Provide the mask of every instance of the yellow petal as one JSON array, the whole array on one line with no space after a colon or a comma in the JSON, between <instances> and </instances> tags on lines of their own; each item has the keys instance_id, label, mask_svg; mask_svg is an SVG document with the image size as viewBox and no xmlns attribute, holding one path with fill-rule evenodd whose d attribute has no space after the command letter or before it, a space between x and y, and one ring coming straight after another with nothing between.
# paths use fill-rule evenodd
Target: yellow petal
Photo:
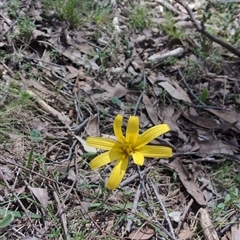
<instances>
[{"instance_id":1,"label":"yellow petal","mask_svg":"<svg viewBox=\"0 0 240 240\"><path fill-rule=\"evenodd\" d=\"M128 158L126 158L118 160L111 173L107 183L107 188L113 190L117 188L121 182L123 178L125 173L128 166L128 162L129 162Z\"/></svg>"},{"instance_id":2,"label":"yellow petal","mask_svg":"<svg viewBox=\"0 0 240 240\"><path fill-rule=\"evenodd\" d=\"M109 151L108 151L106 152L105 152L99 155L92 160L91 160L90 164L90 168L93 170L101 167L111 162L110 158L109 157Z\"/></svg>"},{"instance_id":3,"label":"yellow petal","mask_svg":"<svg viewBox=\"0 0 240 240\"><path fill-rule=\"evenodd\" d=\"M116 143L111 149L109 152L109 156L112 162L113 161L114 161L122 158L123 156L122 150L121 149L121 145L120 143Z\"/></svg>"},{"instance_id":4,"label":"yellow petal","mask_svg":"<svg viewBox=\"0 0 240 240\"><path fill-rule=\"evenodd\" d=\"M142 166L144 163L144 155L140 152L134 152L132 155L134 163L137 165Z\"/></svg>"},{"instance_id":5,"label":"yellow petal","mask_svg":"<svg viewBox=\"0 0 240 240\"><path fill-rule=\"evenodd\" d=\"M110 150L114 145L115 143L116 145L116 141L109 139L107 139L99 137L88 137L86 141L87 144L94 147L99 148L97 149Z\"/></svg>"},{"instance_id":6,"label":"yellow petal","mask_svg":"<svg viewBox=\"0 0 240 240\"><path fill-rule=\"evenodd\" d=\"M114 133L117 138L117 140L121 143L123 143L125 138L124 137L122 131L122 126L123 116L119 114L119 116L118 114L114 120L113 129L114 129Z\"/></svg>"},{"instance_id":7,"label":"yellow petal","mask_svg":"<svg viewBox=\"0 0 240 240\"><path fill-rule=\"evenodd\" d=\"M143 146L138 152L142 153L145 157L158 158L167 158L172 157L172 149L169 147L162 146L158 146L146 145L148 146Z\"/></svg>"},{"instance_id":8,"label":"yellow petal","mask_svg":"<svg viewBox=\"0 0 240 240\"><path fill-rule=\"evenodd\" d=\"M141 147L148 144L150 142L154 139L160 135L161 135L169 131L170 129L168 125L166 124L161 124L150 128L140 135L135 145L137 147Z\"/></svg>"},{"instance_id":9,"label":"yellow petal","mask_svg":"<svg viewBox=\"0 0 240 240\"><path fill-rule=\"evenodd\" d=\"M130 116L129 120L128 121L126 133L126 142L130 143L135 144L135 143L137 140L139 133L139 117L134 116Z\"/></svg>"}]
</instances>

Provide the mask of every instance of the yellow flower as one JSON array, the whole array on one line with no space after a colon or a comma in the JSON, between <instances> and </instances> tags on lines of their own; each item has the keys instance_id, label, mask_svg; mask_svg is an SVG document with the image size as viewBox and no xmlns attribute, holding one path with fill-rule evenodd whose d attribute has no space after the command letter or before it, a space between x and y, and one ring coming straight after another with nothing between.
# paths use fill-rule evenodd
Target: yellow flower
<instances>
[{"instance_id":1,"label":"yellow flower","mask_svg":"<svg viewBox=\"0 0 240 240\"><path fill-rule=\"evenodd\" d=\"M167 124L162 124L154 126L147 130L143 133L139 135L139 118L135 116L130 116L127 126L126 133L126 137L123 136L122 127L123 115L117 115L114 121L113 127L115 135L117 140L108 139L99 137L88 137L86 141L88 145L108 151L101 154L96 157L90 162L90 166L92 170L99 168L111 162L116 161L116 163L111 173L107 183L107 188L112 190L117 188L122 180L127 169L129 162L129 158L132 157L134 164L142 166L144 162L144 157L159 158L167 158L172 156L172 150L170 147L151 145L146 145L150 142L155 138L171 130Z\"/></svg>"}]
</instances>

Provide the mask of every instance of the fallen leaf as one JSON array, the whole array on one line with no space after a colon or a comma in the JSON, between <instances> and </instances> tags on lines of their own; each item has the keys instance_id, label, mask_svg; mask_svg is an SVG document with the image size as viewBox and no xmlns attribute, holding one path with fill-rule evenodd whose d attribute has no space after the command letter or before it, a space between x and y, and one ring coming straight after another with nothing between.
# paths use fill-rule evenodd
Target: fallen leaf
<instances>
[{"instance_id":1,"label":"fallen leaf","mask_svg":"<svg viewBox=\"0 0 240 240\"><path fill-rule=\"evenodd\" d=\"M130 239L137 240L145 240L149 239L153 236L155 232L154 229L152 229L147 227L145 228L141 228L137 230L135 230L129 234L128 238Z\"/></svg>"},{"instance_id":2,"label":"fallen leaf","mask_svg":"<svg viewBox=\"0 0 240 240\"><path fill-rule=\"evenodd\" d=\"M234 124L235 128L236 126L239 131L240 129L240 114L236 112L232 111L228 111L213 109L207 109L207 111L208 111L219 117L221 119L222 119L227 122L231 124Z\"/></svg>"},{"instance_id":3,"label":"fallen leaf","mask_svg":"<svg viewBox=\"0 0 240 240\"><path fill-rule=\"evenodd\" d=\"M86 131L89 136L97 136L99 135L99 131L98 116L96 113L94 116L92 116L88 122L86 127L85 128Z\"/></svg>"},{"instance_id":4,"label":"fallen leaf","mask_svg":"<svg viewBox=\"0 0 240 240\"><path fill-rule=\"evenodd\" d=\"M164 123L168 124L171 130L175 131L179 133L181 132L181 131L176 123L176 119L173 118L175 110L173 105L171 104L169 105L165 108L162 110L161 115L162 118Z\"/></svg>"},{"instance_id":5,"label":"fallen leaf","mask_svg":"<svg viewBox=\"0 0 240 240\"><path fill-rule=\"evenodd\" d=\"M40 37L44 37L42 36L46 37L50 37L50 35L42 31L35 29L32 31L31 40L34 40Z\"/></svg>"},{"instance_id":6,"label":"fallen leaf","mask_svg":"<svg viewBox=\"0 0 240 240\"><path fill-rule=\"evenodd\" d=\"M113 229L115 221L113 220L109 220L105 223L107 224L106 231L107 232L109 232Z\"/></svg>"},{"instance_id":7,"label":"fallen leaf","mask_svg":"<svg viewBox=\"0 0 240 240\"><path fill-rule=\"evenodd\" d=\"M152 102L150 100L146 94L143 95L143 101L145 106L145 110L146 109L149 116L154 125L160 124L159 123L159 121L158 116L155 110L154 110Z\"/></svg>"},{"instance_id":8,"label":"fallen leaf","mask_svg":"<svg viewBox=\"0 0 240 240\"><path fill-rule=\"evenodd\" d=\"M180 86L176 81L171 80L171 82L169 81L162 81L157 84L159 85L165 89L173 98L180 100L182 100L188 103L191 103L191 101L188 95Z\"/></svg>"},{"instance_id":9,"label":"fallen leaf","mask_svg":"<svg viewBox=\"0 0 240 240\"><path fill-rule=\"evenodd\" d=\"M84 213L88 213L88 211L90 203L89 202L81 201L81 211L84 215Z\"/></svg>"},{"instance_id":10,"label":"fallen leaf","mask_svg":"<svg viewBox=\"0 0 240 240\"><path fill-rule=\"evenodd\" d=\"M182 229L179 234L178 237L182 240L188 240L192 239L192 237L194 233L189 229Z\"/></svg>"},{"instance_id":11,"label":"fallen leaf","mask_svg":"<svg viewBox=\"0 0 240 240\"><path fill-rule=\"evenodd\" d=\"M0 175L0 180L1 178L2 176L5 180L10 181L15 177L14 174L14 173L8 166L2 165L4 166L0 166L0 169L3 175Z\"/></svg>"},{"instance_id":12,"label":"fallen leaf","mask_svg":"<svg viewBox=\"0 0 240 240\"><path fill-rule=\"evenodd\" d=\"M41 188L37 188L29 186L28 187L30 190L34 195L37 199L42 205L45 208L47 208L48 204L48 196L47 189Z\"/></svg>"},{"instance_id":13,"label":"fallen leaf","mask_svg":"<svg viewBox=\"0 0 240 240\"><path fill-rule=\"evenodd\" d=\"M167 215L169 215L170 219L178 223L181 219L181 214L183 214L179 211L173 211L175 212L171 212Z\"/></svg>"},{"instance_id":14,"label":"fallen leaf","mask_svg":"<svg viewBox=\"0 0 240 240\"><path fill-rule=\"evenodd\" d=\"M77 177L75 172L71 169L68 171L67 179L72 181L72 182L76 181Z\"/></svg>"},{"instance_id":15,"label":"fallen leaf","mask_svg":"<svg viewBox=\"0 0 240 240\"><path fill-rule=\"evenodd\" d=\"M127 89L124 87L119 83L118 83L113 87L111 86L106 84L106 85L96 87L99 89L97 90L104 90L104 92L103 93L99 93L93 94L91 96L92 101L96 102L107 101L111 99L113 97L120 98L124 96L128 93L128 89ZM86 98L86 101L90 102L89 98Z\"/></svg>"},{"instance_id":16,"label":"fallen leaf","mask_svg":"<svg viewBox=\"0 0 240 240\"><path fill-rule=\"evenodd\" d=\"M231 146L227 144L226 144L220 140L216 140L212 139L211 141L199 141L198 143L200 147L200 152L202 156L207 156L217 154L222 154L233 155L233 150Z\"/></svg>"},{"instance_id":17,"label":"fallen leaf","mask_svg":"<svg viewBox=\"0 0 240 240\"><path fill-rule=\"evenodd\" d=\"M240 224L234 224L233 226L232 224L231 230L232 240L239 240L240 238Z\"/></svg>"},{"instance_id":18,"label":"fallen leaf","mask_svg":"<svg viewBox=\"0 0 240 240\"><path fill-rule=\"evenodd\" d=\"M183 116L192 122L199 126L204 127L202 128L213 129L222 129L223 127L224 126L213 119L205 117L198 116L194 116L189 114L186 112L185 112L181 114L183 115Z\"/></svg>"},{"instance_id":19,"label":"fallen leaf","mask_svg":"<svg viewBox=\"0 0 240 240\"><path fill-rule=\"evenodd\" d=\"M182 162L175 158L176 159L168 164L168 165L171 169L175 170L184 186L189 194L195 199L198 204L202 206L206 206L207 204L207 203L204 198L204 196L202 192L198 186L194 181L193 177L187 170L183 165Z\"/></svg>"}]
</instances>

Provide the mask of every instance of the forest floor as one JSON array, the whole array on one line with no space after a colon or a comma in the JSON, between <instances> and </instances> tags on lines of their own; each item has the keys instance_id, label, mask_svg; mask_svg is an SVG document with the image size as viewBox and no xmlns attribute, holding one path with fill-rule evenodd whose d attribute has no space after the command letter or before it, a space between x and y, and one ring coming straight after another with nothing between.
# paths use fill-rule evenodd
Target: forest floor
<instances>
[{"instance_id":1,"label":"forest floor","mask_svg":"<svg viewBox=\"0 0 240 240\"><path fill-rule=\"evenodd\" d=\"M109 239L214 240L225 240L240 239L240 103L240 5L234 2L224 3L220 1L197 1L187 5L182 1L167 0L99 1L69 0L3 0L0 6L0 222L0 239L65 239L70 240ZM117 190L109 191L106 187L106 181L112 169L112 164L93 171L88 164L99 152L86 144L86 137L93 136L113 137L113 120L118 113L124 115L124 127L130 115L140 116L140 133L157 124L167 123L171 131L154 140L151 144L169 146L174 150L171 159L145 159L144 166L136 167L131 161L123 180Z\"/></svg>"}]
</instances>

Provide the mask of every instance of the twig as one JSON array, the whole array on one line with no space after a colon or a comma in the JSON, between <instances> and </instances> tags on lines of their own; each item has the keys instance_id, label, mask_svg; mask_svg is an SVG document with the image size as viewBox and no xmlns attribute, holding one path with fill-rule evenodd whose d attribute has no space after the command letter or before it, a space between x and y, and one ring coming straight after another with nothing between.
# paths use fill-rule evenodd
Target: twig
<instances>
[{"instance_id":1,"label":"twig","mask_svg":"<svg viewBox=\"0 0 240 240\"><path fill-rule=\"evenodd\" d=\"M134 115L133 113L134 117L137 113L138 108L145 92L146 84L146 77L144 73L142 73L143 77L143 89L139 97L134 110Z\"/></svg>"},{"instance_id":2,"label":"twig","mask_svg":"<svg viewBox=\"0 0 240 240\"><path fill-rule=\"evenodd\" d=\"M74 140L74 141L69 150L68 154L65 154L67 155L60 157L62 156L57 157L54 161L49 164L50 165L55 164L53 163L57 164L61 164L70 160L73 154L73 150L76 146L78 142L78 140ZM61 159L62 158L64 159ZM70 162L69 163L70 165Z\"/></svg>"},{"instance_id":3,"label":"twig","mask_svg":"<svg viewBox=\"0 0 240 240\"><path fill-rule=\"evenodd\" d=\"M137 173L133 175L125 180L121 182L120 186L123 187L127 185L138 177L139 177L139 173ZM142 175L144 175L152 169L152 167L149 167L147 168L142 171Z\"/></svg>"},{"instance_id":4,"label":"twig","mask_svg":"<svg viewBox=\"0 0 240 240\"><path fill-rule=\"evenodd\" d=\"M219 240L218 235L213 225L209 214L206 208L200 208L199 213L200 211L200 224L203 230L204 235L206 240Z\"/></svg>"},{"instance_id":5,"label":"twig","mask_svg":"<svg viewBox=\"0 0 240 240\"><path fill-rule=\"evenodd\" d=\"M2 65L10 76L13 77L14 75L13 71L2 61L1 62Z\"/></svg>"},{"instance_id":6,"label":"twig","mask_svg":"<svg viewBox=\"0 0 240 240\"><path fill-rule=\"evenodd\" d=\"M11 25L0 37L1 38L7 34L13 27L17 22L17 20L15 20ZM2 14L2 16L3 16L3 15Z\"/></svg>"},{"instance_id":7,"label":"twig","mask_svg":"<svg viewBox=\"0 0 240 240\"><path fill-rule=\"evenodd\" d=\"M0 93L0 106L3 106L5 101L7 98L9 89L10 83L9 79L6 79L6 82L4 86L3 85L2 93Z\"/></svg>"},{"instance_id":8,"label":"twig","mask_svg":"<svg viewBox=\"0 0 240 240\"><path fill-rule=\"evenodd\" d=\"M125 65L122 70L117 77L117 79L120 79L123 74L126 70L133 60L135 58L132 57L128 59L127 58Z\"/></svg>"},{"instance_id":9,"label":"twig","mask_svg":"<svg viewBox=\"0 0 240 240\"><path fill-rule=\"evenodd\" d=\"M198 32L202 33L204 35L214 42L215 42L224 47L231 52L240 58L240 51L231 45L227 42L225 42L221 39L211 34L205 30L204 24L203 22L199 23L195 18L193 13L190 7L186 4L181 1L177 0L175 1L178 2L180 4L185 8L189 15L191 20Z\"/></svg>"},{"instance_id":10,"label":"twig","mask_svg":"<svg viewBox=\"0 0 240 240\"><path fill-rule=\"evenodd\" d=\"M56 192L54 190L53 192L53 196L57 204L58 213L59 217L60 217L64 232L65 238L66 240L70 240L70 235L69 237L67 226L66 215L63 209L62 204L60 201L60 200Z\"/></svg>"},{"instance_id":11,"label":"twig","mask_svg":"<svg viewBox=\"0 0 240 240\"><path fill-rule=\"evenodd\" d=\"M173 239L177 239L176 238L173 227L172 226L171 222L165 207L161 199L161 197L158 192L155 185L153 183L151 179L148 179L149 184L151 185L153 189L155 194L156 194L158 200L163 210L164 214L169 226L170 231L172 235Z\"/></svg>"},{"instance_id":12,"label":"twig","mask_svg":"<svg viewBox=\"0 0 240 240\"><path fill-rule=\"evenodd\" d=\"M54 66L61 68L64 66L62 65L61 65L51 62L43 60L44 59L30 57L19 55L18 56L25 59L30 60L41 62ZM51 71L51 69L47 68L47 70Z\"/></svg>"},{"instance_id":13,"label":"twig","mask_svg":"<svg viewBox=\"0 0 240 240\"><path fill-rule=\"evenodd\" d=\"M80 102L78 96L77 92L76 94L75 92L74 103L75 109L77 113L77 119L81 122L82 122L84 118L81 108Z\"/></svg>"},{"instance_id":14,"label":"twig","mask_svg":"<svg viewBox=\"0 0 240 240\"><path fill-rule=\"evenodd\" d=\"M176 9L165 0L157 0L155 1L161 4L161 5L176 15L181 15L182 13Z\"/></svg>"},{"instance_id":15,"label":"twig","mask_svg":"<svg viewBox=\"0 0 240 240\"><path fill-rule=\"evenodd\" d=\"M230 223L229 221L228 224L219 231L219 233L221 236L226 232L235 224L236 224L237 221L239 221L239 217L235 217L237 216L233 217L233 220L232 218Z\"/></svg>"},{"instance_id":16,"label":"twig","mask_svg":"<svg viewBox=\"0 0 240 240\"><path fill-rule=\"evenodd\" d=\"M176 57L181 56L184 52L184 48L180 47L177 48L173 50L171 50L165 53L156 53L150 56L147 60L154 64L155 65L156 65L162 62L169 57Z\"/></svg>"},{"instance_id":17,"label":"twig","mask_svg":"<svg viewBox=\"0 0 240 240\"><path fill-rule=\"evenodd\" d=\"M67 84L71 86L76 87L76 84L72 83L57 75L55 71L53 70L50 71L50 72L53 78L53 79L60 80Z\"/></svg>"},{"instance_id":18,"label":"twig","mask_svg":"<svg viewBox=\"0 0 240 240\"><path fill-rule=\"evenodd\" d=\"M187 88L191 96L194 98L199 102L205 107L208 106L200 100L193 92L189 86L187 82L180 69L178 69L178 72L181 78L181 79L184 83L184 84Z\"/></svg>"},{"instance_id":19,"label":"twig","mask_svg":"<svg viewBox=\"0 0 240 240\"><path fill-rule=\"evenodd\" d=\"M57 118L62 122L62 123L67 125L71 123L71 120L68 118L69 117L61 113L49 105L36 94L30 90L25 91L32 97L36 99L37 103L45 110L53 116Z\"/></svg>"},{"instance_id":20,"label":"twig","mask_svg":"<svg viewBox=\"0 0 240 240\"><path fill-rule=\"evenodd\" d=\"M74 130L75 134L75 135L79 135L81 132L83 128L87 123L90 119L90 117L89 117L85 119L81 124L77 126L73 129L71 130ZM96 114L92 116L98 115Z\"/></svg>"},{"instance_id":21,"label":"twig","mask_svg":"<svg viewBox=\"0 0 240 240\"><path fill-rule=\"evenodd\" d=\"M91 102L95 107L97 112L98 119L98 123L99 121L100 111L98 107L94 101L92 99L90 94L88 93L83 89L78 89L81 90L83 93L84 91L85 96L86 94L87 96Z\"/></svg>"},{"instance_id":22,"label":"twig","mask_svg":"<svg viewBox=\"0 0 240 240\"><path fill-rule=\"evenodd\" d=\"M181 78L181 79L188 90L191 96L197 100L200 104L203 104L201 105L197 105L191 104L191 106L198 108L206 108L217 109L221 110L224 108L215 106L209 106L207 105L203 102L194 94L192 90L189 86L187 82L180 69L178 69L178 72Z\"/></svg>"},{"instance_id":23,"label":"twig","mask_svg":"<svg viewBox=\"0 0 240 240\"><path fill-rule=\"evenodd\" d=\"M138 188L135 195L133 205L131 212L134 213L136 212L138 203L140 197L141 191L141 184L139 184ZM130 215L126 226L126 230L129 232L130 232L132 223L133 222L131 218L133 216L131 215Z\"/></svg>"},{"instance_id":24,"label":"twig","mask_svg":"<svg viewBox=\"0 0 240 240\"><path fill-rule=\"evenodd\" d=\"M179 220L178 226L175 232L176 232L176 235L178 235L180 231L184 221L189 210L194 201L194 200L195 199L191 198L182 216L181 217L180 222ZM206 183L199 188L202 190L210 183Z\"/></svg>"},{"instance_id":25,"label":"twig","mask_svg":"<svg viewBox=\"0 0 240 240\"><path fill-rule=\"evenodd\" d=\"M1 178L4 182L7 188L12 194L19 204L21 208L22 208L26 215L26 216L28 219L31 225L35 230L35 231L39 232L35 225L33 224L30 216L29 215L27 210L21 201L18 197L17 195L10 186L7 180L6 180L1 168L0 169L0 180Z\"/></svg>"},{"instance_id":26,"label":"twig","mask_svg":"<svg viewBox=\"0 0 240 240\"><path fill-rule=\"evenodd\" d=\"M101 234L104 235L104 232L94 219L92 217L86 210L87 209L84 209L84 213L88 215L88 216L92 221ZM75 188L74 191L75 195L79 202L82 207L83 207L83 203L81 201L79 197L79 195L76 190ZM82 214L83 216L85 215L83 214Z\"/></svg>"}]
</instances>

